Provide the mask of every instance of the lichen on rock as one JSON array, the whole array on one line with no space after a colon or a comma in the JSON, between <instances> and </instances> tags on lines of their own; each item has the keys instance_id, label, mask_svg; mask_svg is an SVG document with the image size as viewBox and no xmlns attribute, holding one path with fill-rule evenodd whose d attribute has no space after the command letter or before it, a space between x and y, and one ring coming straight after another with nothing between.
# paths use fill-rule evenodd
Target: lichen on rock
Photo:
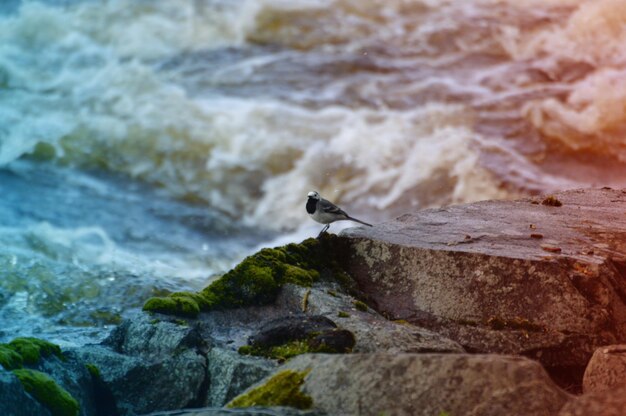
<instances>
[{"instance_id":1,"label":"lichen on rock","mask_svg":"<svg viewBox=\"0 0 626 416\"><path fill-rule=\"evenodd\" d=\"M278 373L271 378L265 383L237 397L226 406L232 408L240 408L260 406L282 406L293 407L299 409L309 409L313 406L313 401L311 397L301 392L300 388L303 383L305 378L309 371L300 371L286 370Z\"/></svg>"}]
</instances>

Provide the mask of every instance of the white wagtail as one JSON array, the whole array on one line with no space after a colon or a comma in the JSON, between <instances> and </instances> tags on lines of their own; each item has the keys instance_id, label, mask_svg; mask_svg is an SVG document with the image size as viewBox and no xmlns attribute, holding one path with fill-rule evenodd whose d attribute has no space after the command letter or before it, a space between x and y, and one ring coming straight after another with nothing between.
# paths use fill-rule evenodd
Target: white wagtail
<instances>
[{"instance_id":1,"label":"white wagtail","mask_svg":"<svg viewBox=\"0 0 626 416\"><path fill-rule=\"evenodd\" d=\"M319 223L325 224L325 226L321 231L318 237L322 235L330 226L331 223L342 220L348 220L372 227L372 225L358 219L351 217L344 211L329 201L321 197L319 193L314 191L308 193L308 199L306 205L307 212L313 220Z\"/></svg>"}]
</instances>

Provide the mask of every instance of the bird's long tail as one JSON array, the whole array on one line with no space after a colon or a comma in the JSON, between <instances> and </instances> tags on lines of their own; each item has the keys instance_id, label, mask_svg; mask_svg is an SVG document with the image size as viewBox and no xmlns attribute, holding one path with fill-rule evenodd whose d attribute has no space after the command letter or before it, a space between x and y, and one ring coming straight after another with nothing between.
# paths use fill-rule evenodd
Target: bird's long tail
<instances>
[{"instance_id":1,"label":"bird's long tail","mask_svg":"<svg viewBox=\"0 0 626 416\"><path fill-rule=\"evenodd\" d=\"M360 220L349 216L347 216L347 220L348 219L355 222L368 226L372 227L373 225Z\"/></svg>"}]
</instances>

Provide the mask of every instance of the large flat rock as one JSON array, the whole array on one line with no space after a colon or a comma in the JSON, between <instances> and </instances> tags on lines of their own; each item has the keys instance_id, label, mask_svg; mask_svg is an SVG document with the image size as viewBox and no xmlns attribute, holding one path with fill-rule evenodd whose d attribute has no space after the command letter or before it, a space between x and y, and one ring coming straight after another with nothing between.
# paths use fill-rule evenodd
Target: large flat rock
<instances>
[{"instance_id":1,"label":"large flat rock","mask_svg":"<svg viewBox=\"0 0 626 416\"><path fill-rule=\"evenodd\" d=\"M299 356L286 364L281 370L309 371L300 390L312 397L314 407L334 415L402 415L411 416L448 414L452 415L483 416L519 415L528 416L551 416L556 414L572 397L557 387L539 364L531 360L518 357L491 355L448 354L374 354L329 355L321 354Z\"/></svg>"},{"instance_id":2,"label":"large flat rock","mask_svg":"<svg viewBox=\"0 0 626 416\"><path fill-rule=\"evenodd\" d=\"M379 312L393 319L401 319L430 328L460 343L469 351L522 354L538 358L548 367L576 368L580 375L596 347L620 342L626 338L626 192L608 189L595 190L576 190L555 194L562 206L541 205L542 198L513 201L489 201L418 212L372 227L361 227L345 230L342 234L341 262L354 278L368 303Z\"/></svg>"}]
</instances>

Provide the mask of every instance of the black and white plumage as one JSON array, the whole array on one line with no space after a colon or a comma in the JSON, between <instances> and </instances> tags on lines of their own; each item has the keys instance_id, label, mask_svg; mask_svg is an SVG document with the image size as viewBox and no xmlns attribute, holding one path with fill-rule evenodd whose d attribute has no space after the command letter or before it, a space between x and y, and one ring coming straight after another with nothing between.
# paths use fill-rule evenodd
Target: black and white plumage
<instances>
[{"instance_id":1,"label":"black and white plumage","mask_svg":"<svg viewBox=\"0 0 626 416\"><path fill-rule=\"evenodd\" d=\"M372 225L350 216L344 211L334 204L327 200L321 197L319 193L314 191L308 193L308 199L306 205L306 209L311 218L317 222L325 225L319 235L325 232L333 222L343 220L348 220L372 227Z\"/></svg>"}]
</instances>

